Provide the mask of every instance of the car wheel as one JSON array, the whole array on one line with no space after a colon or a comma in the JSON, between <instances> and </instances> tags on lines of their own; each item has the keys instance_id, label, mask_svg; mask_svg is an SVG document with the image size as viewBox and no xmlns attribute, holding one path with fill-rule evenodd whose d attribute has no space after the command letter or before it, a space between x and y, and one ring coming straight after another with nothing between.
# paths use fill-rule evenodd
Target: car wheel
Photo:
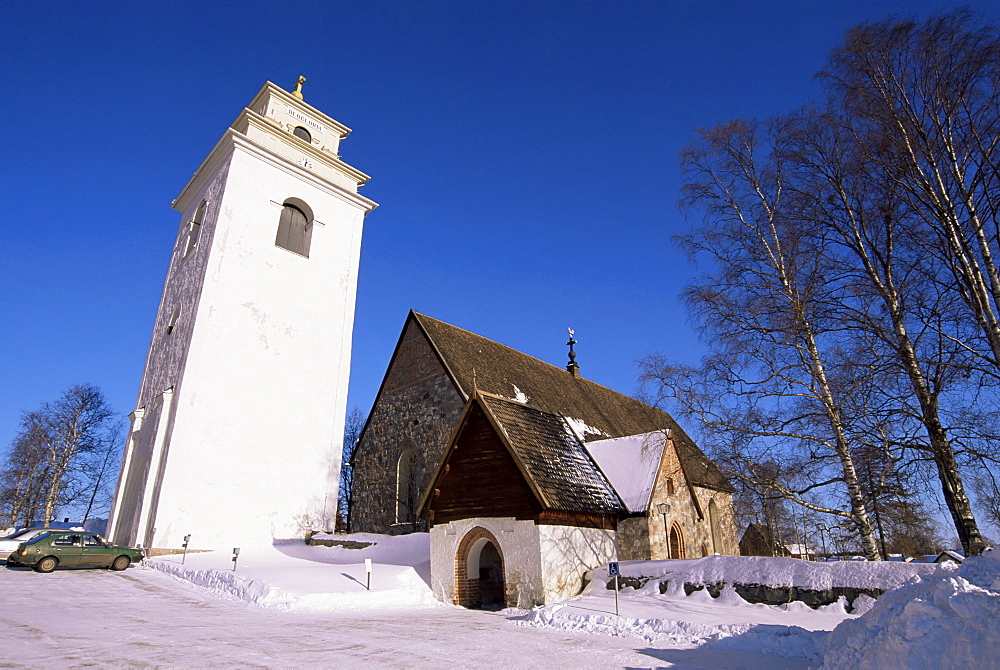
<instances>
[{"instance_id":1,"label":"car wheel","mask_svg":"<svg viewBox=\"0 0 1000 670\"><path fill-rule=\"evenodd\" d=\"M50 557L45 557L38 561L34 567L34 570L41 573L50 573L55 570L58 565L58 560L54 557L48 556Z\"/></svg>"},{"instance_id":2,"label":"car wheel","mask_svg":"<svg viewBox=\"0 0 1000 670\"><path fill-rule=\"evenodd\" d=\"M128 556L122 555L117 557L116 557L110 566L112 570L122 571L128 568L131 562L130 558Z\"/></svg>"}]
</instances>

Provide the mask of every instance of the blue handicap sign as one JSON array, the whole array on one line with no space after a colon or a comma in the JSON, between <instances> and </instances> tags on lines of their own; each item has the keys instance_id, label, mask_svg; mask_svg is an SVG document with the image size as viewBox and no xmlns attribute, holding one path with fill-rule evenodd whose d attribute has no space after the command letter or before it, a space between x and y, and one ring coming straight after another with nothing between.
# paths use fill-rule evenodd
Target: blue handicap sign
<instances>
[{"instance_id":1,"label":"blue handicap sign","mask_svg":"<svg viewBox=\"0 0 1000 670\"><path fill-rule=\"evenodd\" d=\"M620 576L619 563L617 562L610 562L608 572L609 576Z\"/></svg>"}]
</instances>

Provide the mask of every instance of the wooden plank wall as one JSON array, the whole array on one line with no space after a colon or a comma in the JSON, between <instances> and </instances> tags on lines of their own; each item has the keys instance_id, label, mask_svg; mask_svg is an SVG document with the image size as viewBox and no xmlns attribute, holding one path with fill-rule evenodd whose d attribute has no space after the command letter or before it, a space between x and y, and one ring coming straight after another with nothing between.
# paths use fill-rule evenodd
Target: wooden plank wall
<instances>
[{"instance_id":1,"label":"wooden plank wall","mask_svg":"<svg viewBox=\"0 0 1000 670\"><path fill-rule=\"evenodd\" d=\"M457 442L457 447L449 456L446 469L437 480L430 505L432 524L438 524L472 517L514 517L520 519L534 519L541 512L541 507L515 463L478 405L471 409Z\"/></svg>"}]
</instances>

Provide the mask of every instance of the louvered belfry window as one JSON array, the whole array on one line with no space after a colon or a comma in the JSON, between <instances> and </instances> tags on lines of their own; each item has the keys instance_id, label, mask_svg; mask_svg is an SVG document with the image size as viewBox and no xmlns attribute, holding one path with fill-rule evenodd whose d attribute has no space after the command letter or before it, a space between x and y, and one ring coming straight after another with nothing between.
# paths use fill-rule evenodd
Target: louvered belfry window
<instances>
[{"instance_id":1,"label":"louvered belfry window","mask_svg":"<svg viewBox=\"0 0 1000 670\"><path fill-rule=\"evenodd\" d=\"M281 212L275 245L304 256L308 257L309 253L312 228L311 223L303 212L293 205L285 204Z\"/></svg>"}]
</instances>

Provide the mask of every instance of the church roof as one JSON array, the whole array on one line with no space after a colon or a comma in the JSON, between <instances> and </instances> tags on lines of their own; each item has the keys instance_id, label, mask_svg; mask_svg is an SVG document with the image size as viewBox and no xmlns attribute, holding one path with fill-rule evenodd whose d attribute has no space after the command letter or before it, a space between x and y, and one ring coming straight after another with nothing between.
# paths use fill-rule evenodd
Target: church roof
<instances>
[{"instance_id":1,"label":"church roof","mask_svg":"<svg viewBox=\"0 0 1000 670\"><path fill-rule=\"evenodd\" d=\"M607 514L617 514L625 509L611 485L598 469L573 431L560 416L514 401L490 395L480 394L477 398L502 432L504 441L546 508L562 511Z\"/></svg>"},{"instance_id":2,"label":"church roof","mask_svg":"<svg viewBox=\"0 0 1000 670\"><path fill-rule=\"evenodd\" d=\"M689 484L729 492L734 490L720 470L697 446L667 413L555 366L471 332L412 311L411 316L419 325L462 394L468 399L474 387L492 394L522 401L544 411L562 416L586 442L669 430Z\"/></svg>"}]
</instances>

